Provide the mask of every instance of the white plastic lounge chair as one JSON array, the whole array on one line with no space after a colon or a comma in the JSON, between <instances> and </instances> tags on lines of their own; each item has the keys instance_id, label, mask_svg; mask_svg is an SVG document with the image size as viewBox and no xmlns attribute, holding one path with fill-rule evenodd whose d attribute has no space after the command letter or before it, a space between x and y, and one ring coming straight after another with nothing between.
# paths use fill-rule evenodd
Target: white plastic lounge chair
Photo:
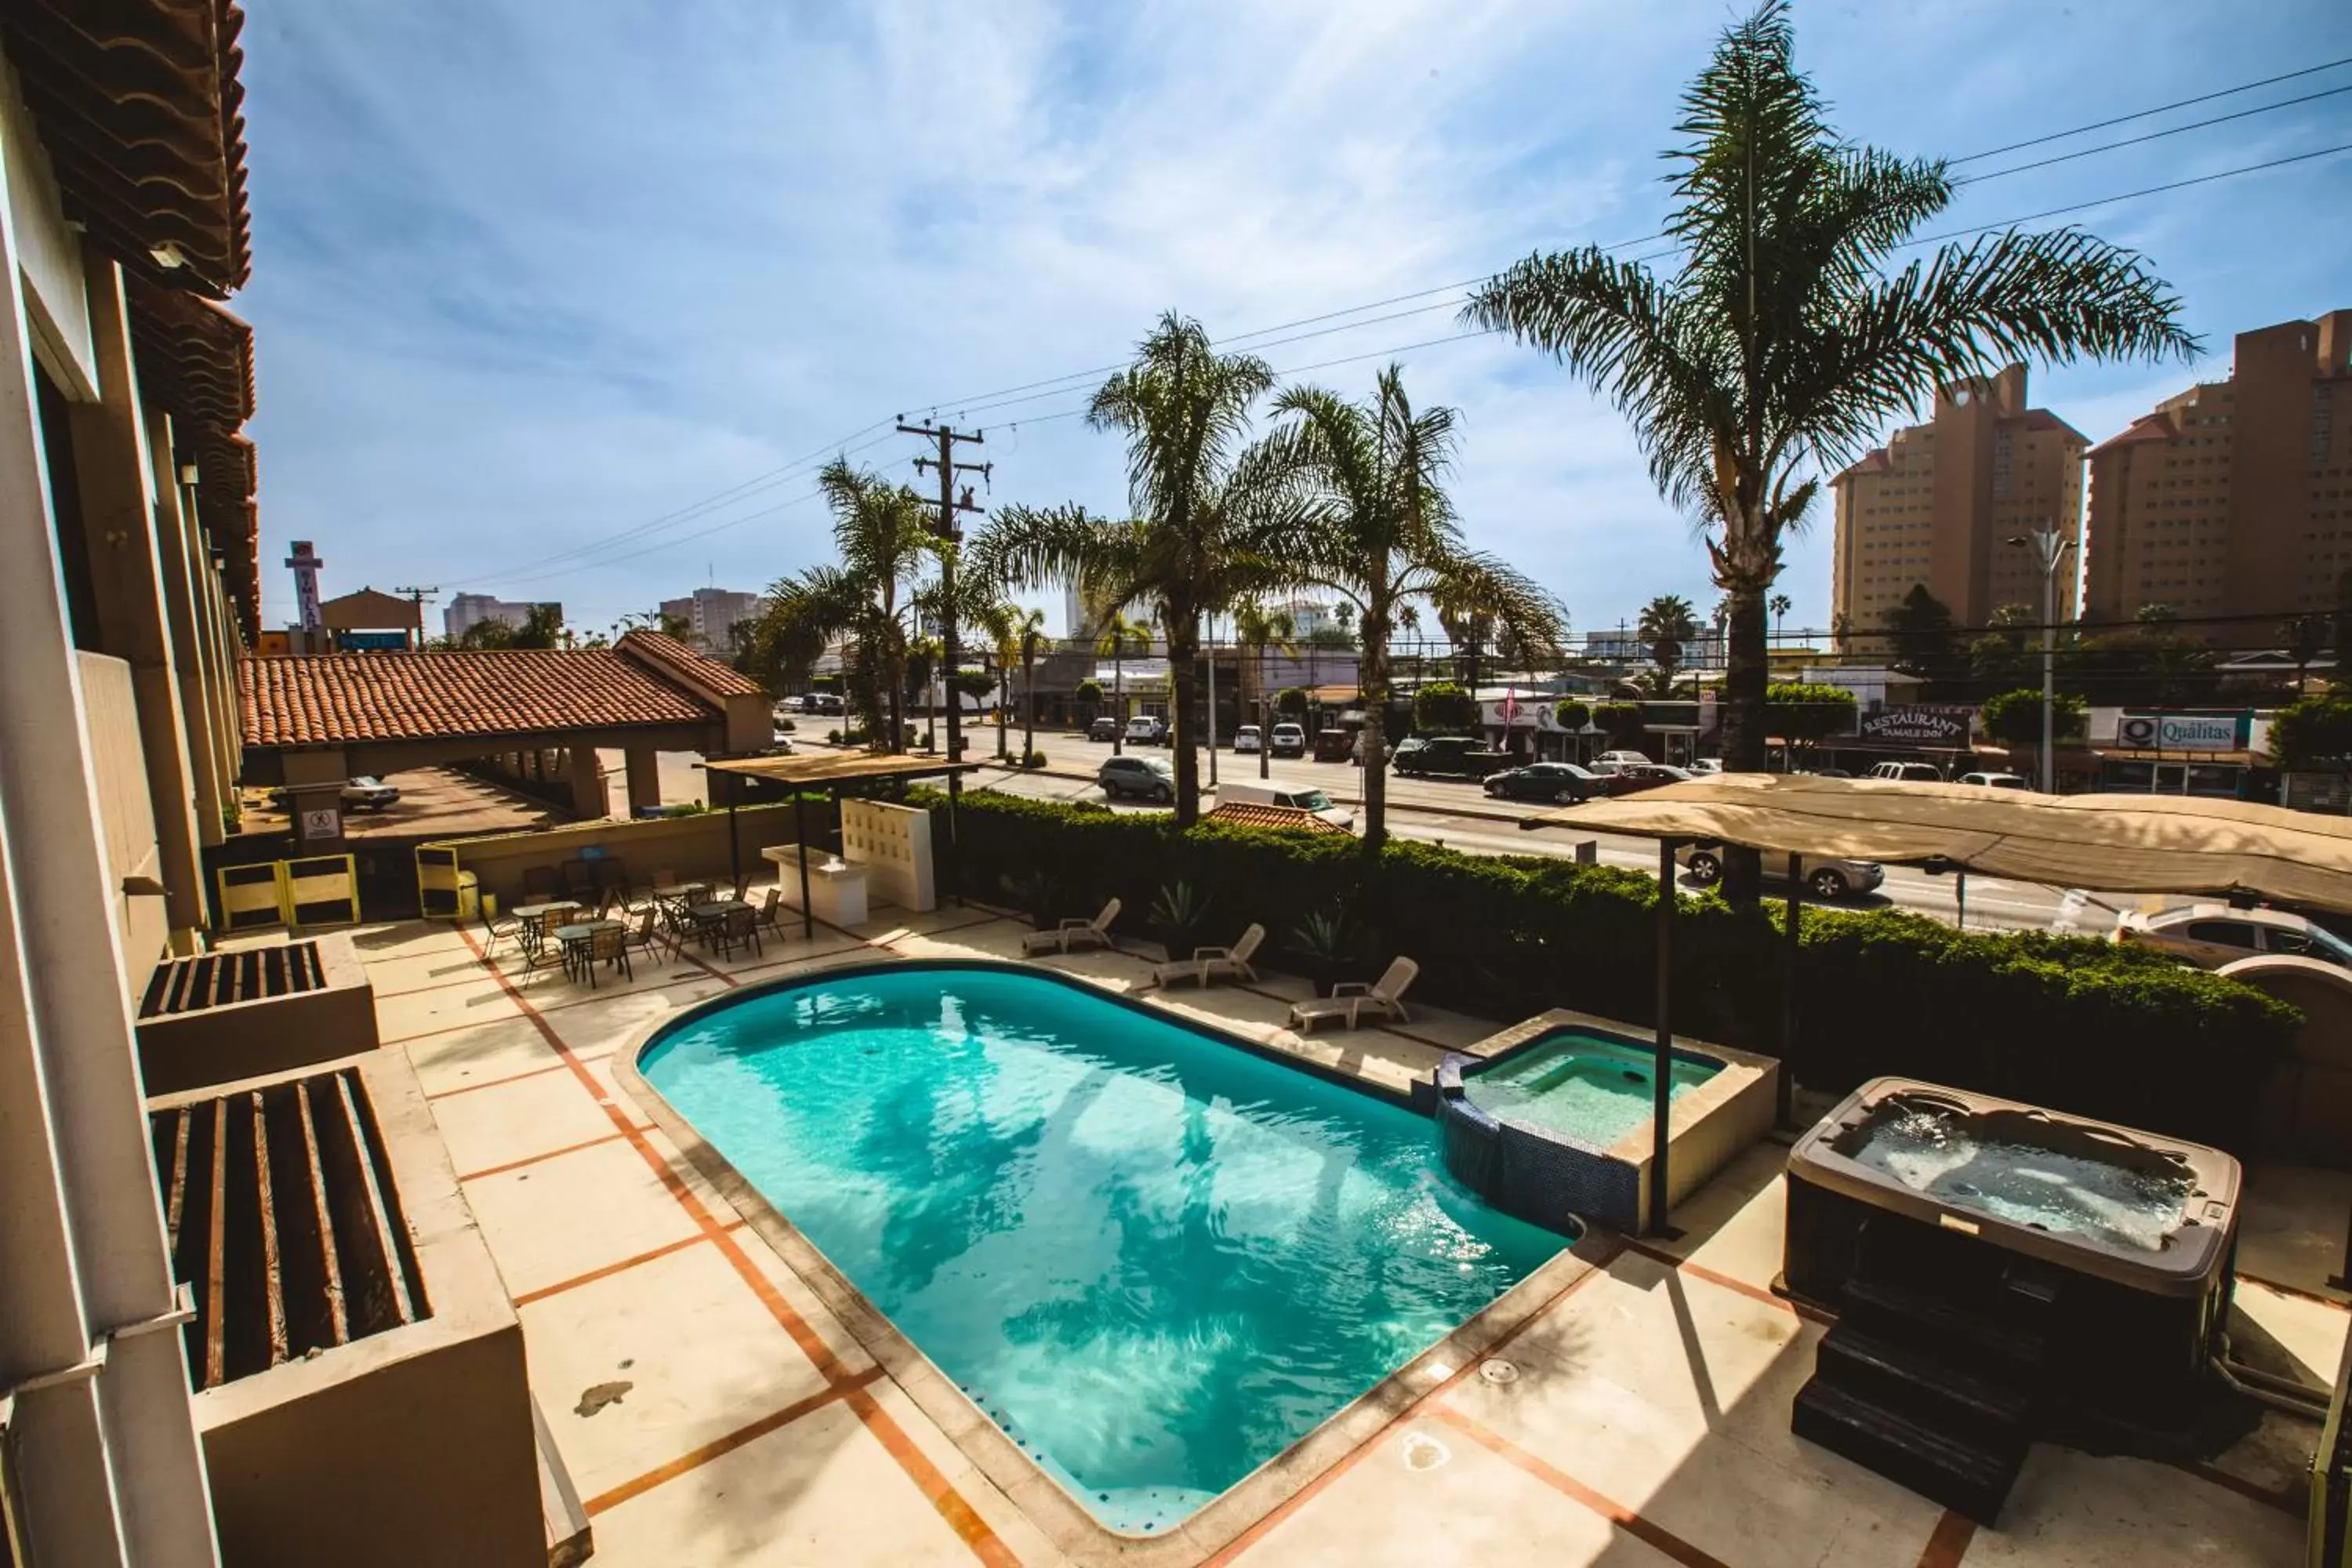
<instances>
[{"instance_id":1,"label":"white plastic lounge chair","mask_svg":"<svg viewBox=\"0 0 2352 1568\"><path fill-rule=\"evenodd\" d=\"M1121 900L1112 897L1092 921L1065 918L1055 930L1032 932L1022 939L1024 956L1048 952L1066 953L1087 948L1114 946L1108 930L1121 909Z\"/></svg>"},{"instance_id":2,"label":"white plastic lounge chair","mask_svg":"<svg viewBox=\"0 0 2352 1568\"><path fill-rule=\"evenodd\" d=\"M1360 982L1344 982L1336 986L1332 997L1310 999L1292 1005L1288 1024L1302 1034L1325 1018L1343 1017L1349 1029L1358 1027L1365 1017L1389 1017L1400 1022L1410 1020L1401 998L1419 973L1417 961L1402 956L1396 958L1379 980L1368 985Z\"/></svg>"},{"instance_id":3,"label":"white plastic lounge chair","mask_svg":"<svg viewBox=\"0 0 2352 1568\"><path fill-rule=\"evenodd\" d=\"M1249 961L1266 935L1262 924L1252 923L1231 946L1196 946L1190 959L1172 960L1155 966L1154 982L1163 987L1178 980L1193 979L1204 987L1218 977L1255 982L1256 977Z\"/></svg>"}]
</instances>

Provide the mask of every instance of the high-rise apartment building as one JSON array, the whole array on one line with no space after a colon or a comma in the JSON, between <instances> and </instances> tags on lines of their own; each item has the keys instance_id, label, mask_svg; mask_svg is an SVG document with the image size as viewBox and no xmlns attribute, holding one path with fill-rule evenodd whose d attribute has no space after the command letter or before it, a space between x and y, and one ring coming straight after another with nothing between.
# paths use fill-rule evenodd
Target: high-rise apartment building
<instances>
[{"instance_id":1,"label":"high-rise apartment building","mask_svg":"<svg viewBox=\"0 0 2352 1568\"><path fill-rule=\"evenodd\" d=\"M731 632L736 624L758 618L765 604L761 595L707 587L695 589L686 597L660 602L659 610L664 618L684 623L687 641L703 651L724 655L731 651Z\"/></svg>"},{"instance_id":2,"label":"high-rise apartment building","mask_svg":"<svg viewBox=\"0 0 2352 1568\"><path fill-rule=\"evenodd\" d=\"M527 625L531 611L540 606L534 602L503 601L491 595L458 593L444 611L446 636L453 641L462 637L475 626L487 621L498 621L519 632ZM551 605L561 620L561 604Z\"/></svg>"},{"instance_id":3,"label":"high-rise apartment building","mask_svg":"<svg viewBox=\"0 0 2352 1568\"><path fill-rule=\"evenodd\" d=\"M2219 641L2271 638L2284 616L2334 607L2338 579L2352 567L2352 310L2337 310L2313 321L2291 321L2237 335L2231 379L2195 386L2166 401L2091 452L2086 603L2093 621L2127 621L2151 604L2171 607L2189 633Z\"/></svg>"},{"instance_id":4,"label":"high-rise apartment building","mask_svg":"<svg viewBox=\"0 0 2352 1568\"><path fill-rule=\"evenodd\" d=\"M2013 363L1990 378L1973 378L1940 391L1929 423L1902 429L1834 478L1833 625L1861 635L1883 628L1885 616L1919 584L1947 606L1960 627L1981 626L2002 606L2017 605L2041 615L2043 584L2036 552L2007 542L2043 524L2053 523L2064 538L2079 540L2082 527L2082 462L2088 440L2049 411L2026 407L2026 366ZM2076 599L2074 572L2061 566L2056 607L2061 618L2072 618Z\"/></svg>"}]
</instances>

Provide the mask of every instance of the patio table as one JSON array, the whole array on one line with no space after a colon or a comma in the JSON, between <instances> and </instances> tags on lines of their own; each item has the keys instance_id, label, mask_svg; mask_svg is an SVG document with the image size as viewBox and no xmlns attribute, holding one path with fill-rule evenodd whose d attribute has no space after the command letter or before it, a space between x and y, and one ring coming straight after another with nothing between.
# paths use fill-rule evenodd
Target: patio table
<instances>
[{"instance_id":1,"label":"patio table","mask_svg":"<svg viewBox=\"0 0 2352 1568\"><path fill-rule=\"evenodd\" d=\"M714 900L688 906L687 914L694 925L698 935L707 946L714 945L717 929L724 921L729 910L735 906L736 901L730 900Z\"/></svg>"}]
</instances>

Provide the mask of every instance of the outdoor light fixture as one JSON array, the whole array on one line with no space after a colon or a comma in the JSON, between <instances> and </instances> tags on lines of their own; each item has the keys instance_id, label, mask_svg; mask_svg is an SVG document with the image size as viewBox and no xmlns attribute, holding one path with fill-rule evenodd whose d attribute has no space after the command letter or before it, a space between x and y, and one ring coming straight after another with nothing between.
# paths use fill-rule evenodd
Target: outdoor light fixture
<instances>
[{"instance_id":1,"label":"outdoor light fixture","mask_svg":"<svg viewBox=\"0 0 2352 1568\"><path fill-rule=\"evenodd\" d=\"M186 258L175 244L168 243L150 249L150 256L157 266L166 270L174 269L185 265Z\"/></svg>"}]
</instances>

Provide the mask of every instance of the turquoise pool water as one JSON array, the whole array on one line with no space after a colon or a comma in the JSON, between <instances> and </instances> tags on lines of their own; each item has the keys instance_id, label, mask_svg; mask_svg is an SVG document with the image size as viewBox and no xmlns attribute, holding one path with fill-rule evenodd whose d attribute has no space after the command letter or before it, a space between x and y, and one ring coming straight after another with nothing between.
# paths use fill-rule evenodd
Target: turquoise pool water
<instances>
[{"instance_id":1,"label":"turquoise pool water","mask_svg":"<svg viewBox=\"0 0 2352 1568\"><path fill-rule=\"evenodd\" d=\"M1604 1149L1650 1118L1654 1108L1654 1051L1581 1030L1567 1029L1544 1038L1465 1078L1465 1095L1491 1116L1567 1135L1588 1147ZM1671 1062L1670 1100L1720 1072L1720 1064L1675 1058Z\"/></svg>"},{"instance_id":2,"label":"turquoise pool water","mask_svg":"<svg viewBox=\"0 0 2352 1568\"><path fill-rule=\"evenodd\" d=\"M1124 1531L1163 1532L1426 1348L1565 1247L1562 1236L1490 1210L1441 1170L1433 1122L1397 1106L1279 1064L1069 984L1000 967L905 964L763 991L686 1020L647 1049L643 1075L919 1348L1102 1521Z\"/></svg>"}]
</instances>

